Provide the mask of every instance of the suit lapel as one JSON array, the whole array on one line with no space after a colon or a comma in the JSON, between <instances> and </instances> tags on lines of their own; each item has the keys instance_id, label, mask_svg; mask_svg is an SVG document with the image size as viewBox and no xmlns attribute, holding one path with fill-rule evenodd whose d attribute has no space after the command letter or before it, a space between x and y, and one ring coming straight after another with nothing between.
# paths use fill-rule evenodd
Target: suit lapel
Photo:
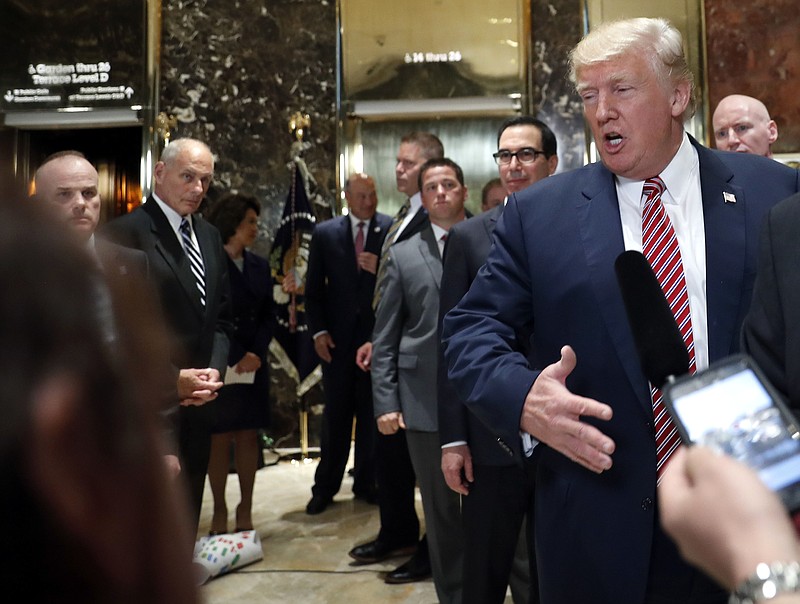
<instances>
[{"instance_id":1,"label":"suit lapel","mask_svg":"<svg viewBox=\"0 0 800 604\"><path fill-rule=\"evenodd\" d=\"M381 228L377 220L377 214L372 217L369 223L367 235L365 243L365 250L380 255L380 247L379 243L381 236Z\"/></svg>"},{"instance_id":2,"label":"suit lapel","mask_svg":"<svg viewBox=\"0 0 800 604\"><path fill-rule=\"evenodd\" d=\"M155 200L151 199L141 207L150 215L155 243L155 249L163 258L175 275L194 307L200 314L204 314L204 309L200 303L196 285L187 257L168 220Z\"/></svg>"},{"instance_id":3,"label":"suit lapel","mask_svg":"<svg viewBox=\"0 0 800 604\"><path fill-rule=\"evenodd\" d=\"M577 218L588 270L588 277L598 301L598 306L603 317L620 362L626 373L634 391L639 394L640 403L647 414L652 416L652 409L647 381L643 379L639 357L630 329L625 309L617 283L614 265L616 258L625 250L619 208L613 175L600 164L596 164L597 177L586 179L591 183L584 189L582 198L576 205Z\"/></svg>"},{"instance_id":4,"label":"suit lapel","mask_svg":"<svg viewBox=\"0 0 800 604\"><path fill-rule=\"evenodd\" d=\"M438 247L432 227L429 225L420 232L419 250L429 270L438 292L440 286L442 273L442 265Z\"/></svg>"},{"instance_id":5,"label":"suit lapel","mask_svg":"<svg viewBox=\"0 0 800 604\"><path fill-rule=\"evenodd\" d=\"M692 141L698 153L699 161L704 222L706 255L706 289L707 301L709 360L719 359L729 354L733 344L732 338L738 337L738 332L735 328L736 319L743 302L740 296L731 296L729 292L742 292L742 285L745 272L746 214L746 200L744 190L731 183L734 175L713 153ZM735 202L730 201L732 195Z\"/></svg>"},{"instance_id":6,"label":"suit lapel","mask_svg":"<svg viewBox=\"0 0 800 604\"><path fill-rule=\"evenodd\" d=\"M409 223L400 233L395 242L398 242L409 238L420 230L420 225L428 219L428 214L424 207L420 207L414 215Z\"/></svg>"},{"instance_id":7,"label":"suit lapel","mask_svg":"<svg viewBox=\"0 0 800 604\"><path fill-rule=\"evenodd\" d=\"M490 241L492 240L493 233L504 208L504 204L500 204L497 210L490 210L490 213L486 220L483 221L483 223Z\"/></svg>"}]
</instances>

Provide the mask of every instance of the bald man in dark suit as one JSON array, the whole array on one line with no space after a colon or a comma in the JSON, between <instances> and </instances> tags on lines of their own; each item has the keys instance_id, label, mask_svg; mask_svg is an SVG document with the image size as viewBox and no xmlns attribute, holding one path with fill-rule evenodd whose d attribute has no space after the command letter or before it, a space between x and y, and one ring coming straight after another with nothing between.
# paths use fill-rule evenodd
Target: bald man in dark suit
<instances>
[{"instance_id":1,"label":"bald man in dark suit","mask_svg":"<svg viewBox=\"0 0 800 604\"><path fill-rule=\"evenodd\" d=\"M141 206L131 213L111 221L102 230L103 234L115 242L144 251L149 261L150 279L158 292L162 308L177 343L171 359L177 368L209 367L221 372L226 368L229 344L228 335L232 328L229 305L230 287L227 271L227 257L218 230L195 214L207 191L213 175L214 161L210 150L203 142L188 138L175 140L167 146L154 170L155 184L153 195ZM210 450L214 406L212 402L201 406L193 405L181 406L178 412L178 440L182 473L188 485L194 531L198 526ZM181 230L184 219L188 226L187 237L201 257L203 277L199 280L187 250Z\"/></svg>"}]
</instances>

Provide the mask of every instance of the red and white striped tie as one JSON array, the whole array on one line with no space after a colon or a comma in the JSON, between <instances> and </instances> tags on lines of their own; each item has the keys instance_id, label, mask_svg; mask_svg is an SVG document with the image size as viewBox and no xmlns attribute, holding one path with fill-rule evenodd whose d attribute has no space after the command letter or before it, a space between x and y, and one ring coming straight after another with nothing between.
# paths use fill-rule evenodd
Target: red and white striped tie
<instances>
[{"instance_id":1,"label":"red and white striped tie","mask_svg":"<svg viewBox=\"0 0 800 604\"><path fill-rule=\"evenodd\" d=\"M672 225L660 198L666 188L664 182L658 177L645 180L642 196L642 241L643 253L651 265L674 316L688 350L690 362L690 373L694 373L696 368L690 308L684 271L679 245ZM680 437L663 403L661 391L651 384L651 396L653 404L657 462L657 479L660 483L661 476L670 456L680 446Z\"/></svg>"}]
</instances>

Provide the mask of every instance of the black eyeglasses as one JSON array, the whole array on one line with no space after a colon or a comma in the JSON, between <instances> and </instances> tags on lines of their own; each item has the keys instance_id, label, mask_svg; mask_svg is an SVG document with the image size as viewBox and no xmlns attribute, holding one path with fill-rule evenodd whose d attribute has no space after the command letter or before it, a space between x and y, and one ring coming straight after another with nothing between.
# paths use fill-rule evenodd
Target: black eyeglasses
<instances>
[{"instance_id":1,"label":"black eyeglasses","mask_svg":"<svg viewBox=\"0 0 800 604\"><path fill-rule=\"evenodd\" d=\"M530 164L536 161L537 157L540 155L545 155L545 153L530 147L525 147L516 152L512 152L507 150L500 150L493 154L493 157L498 165L506 165L511 163L513 157L517 157L518 161L523 164Z\"/></svg>"}]
</instances>

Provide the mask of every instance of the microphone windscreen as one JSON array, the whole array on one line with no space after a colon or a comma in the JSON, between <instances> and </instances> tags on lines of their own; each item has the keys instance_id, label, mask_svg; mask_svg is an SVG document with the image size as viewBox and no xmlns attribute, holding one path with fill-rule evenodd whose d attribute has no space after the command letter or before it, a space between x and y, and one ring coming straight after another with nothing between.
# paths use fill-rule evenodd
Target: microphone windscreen
<instances>
[{"instance_id":1,"label":"microphone windscreen","mask_svg":"<svg viewBox=\"0 0 800 604\"><path fill-rule=\"evenodd\" d=\"M661 389L669 377L678 377L689 372L689 355L682 336L676 323L668 302L648 261L639 251L625 251L615 260L615 271L644 374L653 385Z\"/></svg>"}]
</instances>

